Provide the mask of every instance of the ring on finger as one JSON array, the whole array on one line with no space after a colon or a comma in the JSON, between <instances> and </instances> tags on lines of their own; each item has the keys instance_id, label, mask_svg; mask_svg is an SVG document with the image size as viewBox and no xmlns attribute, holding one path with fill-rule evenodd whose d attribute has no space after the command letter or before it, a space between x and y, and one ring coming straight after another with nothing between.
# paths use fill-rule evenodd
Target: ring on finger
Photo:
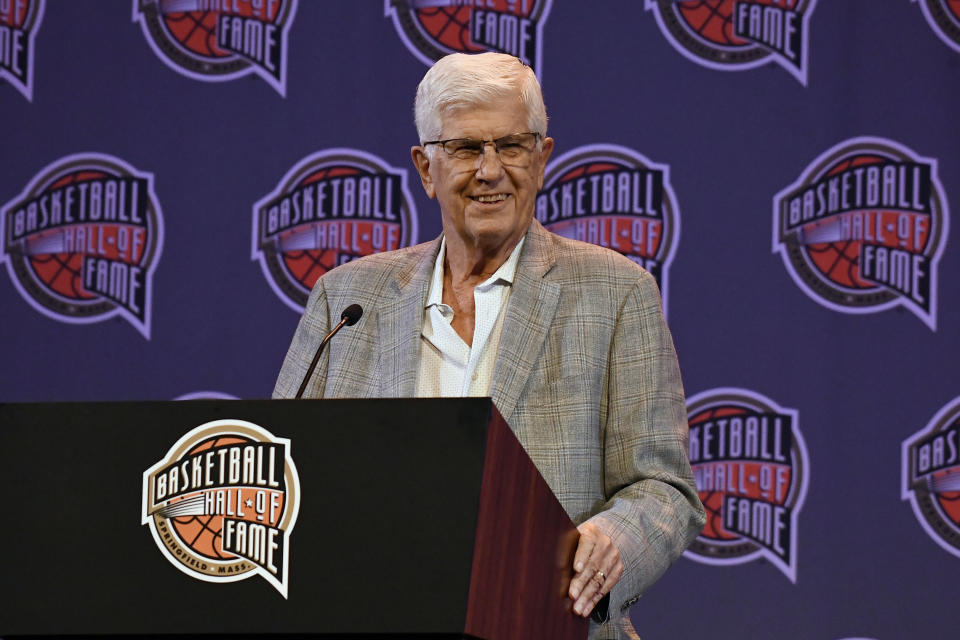
<instances>
[{"instance_id":1,"label":"ring on finger","mask_svg":"<svg viewBox=\"0 0 960 640\"><path fill-rule=\"evenodd\" d=\"M599 579L598 580L598 586L602 587L606 579L606 574L602 571L598 569L594 577Z\"/></svg>"}]
</instances>

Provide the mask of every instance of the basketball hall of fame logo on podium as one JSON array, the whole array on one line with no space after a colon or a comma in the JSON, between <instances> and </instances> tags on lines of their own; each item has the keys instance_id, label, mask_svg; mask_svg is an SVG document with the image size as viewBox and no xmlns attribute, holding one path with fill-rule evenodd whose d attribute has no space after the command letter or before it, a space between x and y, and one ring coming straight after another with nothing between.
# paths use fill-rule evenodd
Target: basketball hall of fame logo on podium
<instances>
[{"instance_id":1,"label":"basketball hall of fame logo on podium","mask_svg":"<svg viewBox=\"0 0 960 640\"><path fill-rule=\"evenodd\" d=\"M960 0L912 0L920 4L925 19L940 39L955 51L960 52Z\"/></svg>"},{"instance_id":2,"label":"basketball hall of fame logo on podium","mask_svg":"<svg viewBox=\"0 0 960 640\"><path fill-rule=\"evenodd\" d=\"M200 81L217 82L232 80L252 73L258 75L283 96L286 91L287 52L288 32L296 12L298 0L145 0L133 0L133 21L139 23L144 35L154 52L168 67L184 76Z\"/></svg>"},{"instance_id":3,"label":"basketball hall of fame logo on podium","mask_svg":"<svg viewBox=\"0 0 960 640\"><path fill-rule=\"evenodd\" d=\"M668 166L653 162L637 151L614 144L595 144L578 147L551 161L545 172L544 185L536 200L536 219L548 229L558 235L599 245L619 252L644 268L654 276L660 289L663 307L666 312L668 296L668 270L675 253L680 231L680 214L676 196L671 186Z\"/></svg>"},{"instance_id":4,"label":"basketball hall of fame logo on podium","mask_svg":"<svg viewBox=\"0 0 960 640\"><path fill-rule=\"evenodd\" d=\"M320 276L335 267L360 257L409 246L417 241L417 220L413 200L407 187L407 172L391 166L377 156L356 149L332 148L320 151L302 159L283 176L276 188L253 205L252 259L260 262L264 275L277 295L291 308L302 314L311 290Z\"/></svg>"},{"instance_id":5,"label":"basketball hall of fame logo on podium","mask_svg":"<svg viewBox=\"0 0 960 640\"><path fill-rule=\"evenodd\" d=\"M163 221L160 206L154 191L152 174L138 171L120 158L100 153L78 153L61 158L42 168L19 195L0 208L3 236L0 257L20 295L36 310L53 319L69 323L101 322L118 315L128 321L146 338L150 339L153 274L159 260L163 243Z\"/></svg>"},{"instance_id":6,"label":"basketball hall of fame logo on podium","mask_svg":"<svg viewBox=\"0 0 960 640\"><path fill-rule=\"evenodd\" d=\"M797 410L782 407L767 397L750 390L735 388L718 388L700 393L688 399L689 456L700 498L706 508L707 521L703 530L684 554L689 559L710 565L737 565L764 557L784 573L792 582L796 583L799 515L805 499L809 477L809 463L806 447L799 429Z\"/></svg>"},{"instance_id":7,"label":"basketball hall of fame logo on podium","mask_svg":"<svg viewBox=\"0 0 960 640\"><path fill-rule=\"evenodd\" d=\"M300 483L288 439L277 438L258 425L241 420L225 419L203 424L189 431L173 445L165 457L143 473L142 524L148 525L157 545L172 564L191 577L210 582L234 582L259 574L287 599L291 534L297 518L300 502Z\"/></svg>"},{"instance_id":8,"label":"basketball hall of fame logo on podium","mask_svg":"<svg viewBox=\"0 0 960 640\"><path fill-rule=\"evenodd\" d=\"M778 193L773 200L773 251L780 254L794 282L813 300L832 310L852 314L873 313L901 305L915 314L930 328L936 330L937 270L946 243L949 221L947 198L937 176L937 160L923 157L893 140L874 137L860 137L842 141L816 158L795 182Z\"/></svg>"},{"instance_id":9,"label":"basketball hall of fame logo on podium","mask_svg":"<svg viewBox=\"0 0 960 640\"><path fill-rule=\"evenodd\" d=\"M513 55L532 68L542 79L542 60L543 28L549 13L552 0L487 0L483 2L465 2L461 0L384 0L385 15L392 19L397 32L410 52L429 66L444 56L453 53L479 53L487 51Z\"/></svg>"},{"instance_id":10,"label":"basketball hall of fame logo on podium","mask_svg":"<svg viewBox=\"0 0 960 640\"><path fill-rule=\"evenodd\" d=\"M32 101L34 77L34 61L36 57L35 40L44 12L44 0L0 0L0 79L5 79L30 101Z\"/></svg>"},{"instance_id":11,"label":"basketball hall of fame logo on podium","mask_svg":"<svg viewBox=\"0 0 960 640\"><path fill-rule=\"evenodd\" d=\"M957 397L939 410L925 427L908 438L902 445L902 499L910 502L916 517L928 535L942 548L955 556L960 557L960 397Z\"/></svg>"},{"instance_id":12,"label":"basketball hall of fame logo on podium","mask_svg":"<svg viewBox=\"0 0 960 640\"><path fill-rule=\"evenodd\" d=\"M817 0L645 0L647 10L653 12L660 29L674 48L691 61L712 69L727 71L741 71L772 63L780 65L804 85L807 84L809 21Z\"/></svg>"}]
</instances>

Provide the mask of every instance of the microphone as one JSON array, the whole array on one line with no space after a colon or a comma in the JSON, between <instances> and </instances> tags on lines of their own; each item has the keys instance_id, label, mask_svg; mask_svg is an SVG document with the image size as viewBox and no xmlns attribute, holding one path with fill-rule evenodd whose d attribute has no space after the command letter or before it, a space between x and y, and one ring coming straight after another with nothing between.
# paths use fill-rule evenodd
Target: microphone
<instances>
[{"instance_id":1,"label":"microphone","mask_svg":"<svg viewBox=\"0 0 960 640\"><path fill-rule=\"evenodd\" d=\"M323 339L317 349L309 367L296 394L295 399L300 399L305 391L308 381L312 376L320 358L321 353L326 345L335 334L344 326L352 326L360 319L363 313L362 307L358 304L350 304L341 314L341 320Z\"/></svg>"}]
</instances>

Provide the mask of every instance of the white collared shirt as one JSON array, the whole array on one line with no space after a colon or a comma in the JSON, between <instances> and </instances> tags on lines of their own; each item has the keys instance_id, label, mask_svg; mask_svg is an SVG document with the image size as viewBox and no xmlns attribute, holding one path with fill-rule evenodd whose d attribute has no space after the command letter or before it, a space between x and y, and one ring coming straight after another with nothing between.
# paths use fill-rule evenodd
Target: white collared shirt
<instances>
[{"instance_id":1,"label":"white collared shirt","mask_svg":"<svg viewBox=\"0 0 960 640\"><path fill-rule=\"evenodd\" d=\"M484 397L489 395L505 314L521 250L525 239L525 235L504 263L493 275L474 289L475 319L472 346L468 346L451 325L454 313L452 308L442 302L445 250L445 238L442 243L437 257L425 307L416 397Z\"/></svg>"}]
</instances>

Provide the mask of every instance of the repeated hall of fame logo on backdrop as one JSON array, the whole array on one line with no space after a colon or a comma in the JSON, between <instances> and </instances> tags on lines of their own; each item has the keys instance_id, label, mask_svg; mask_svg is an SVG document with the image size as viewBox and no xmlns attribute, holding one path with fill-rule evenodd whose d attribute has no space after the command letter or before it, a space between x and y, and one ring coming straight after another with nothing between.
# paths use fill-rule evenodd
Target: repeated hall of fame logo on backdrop
<instances>
[{"instance_id":1,"label":"repeated hall of fame logo on backdrop","mask_svg":"<svg viewBox=\"0 0 960 640\"><path fill-rule=\"evenodd\" d=\"M391 18L398 33L409 51L429 66L444 56L453 53L478 53L486 51L510 54L518 58L533 69L541 77L542 63L543 28L549 13L552 0L384 0L386 16Z\"/></svg>"},{"instance_id":2,"label":"repeated hall of fame logo on backdrop","mask_svg":"<svg viewBox=\"0 0 960 640\"><path fill-rule=\"evenodd\" d=\"M669 167L652 161L632 149L612 144L596 144L578 147L551 161L545 172L544 186L536 200L535 218L548 229L558 235L595 244L618 251L650 272L660 287L663 309L667 309L668 289L668 269L673 259L679 237L680 214L676 196L670 184Z\"/></svg>"},{"instance_id":3,"label":"repeated hall of fame logo on backdrop","mask_svg":"<svg viewBox=\"0 0 960 640\"><path fill-rule=\"evenodd\" d=\"M32 101L34 80L35 40L44 12L44 0L0 0L0 79L6 80L30 101Z\"/></svg>"},{"instance_id":4,"label":"repeated hall of fame logo on backdrop","mask_svg":"<svg viewBox=\"0 0 960 640\"><path fill-rule=\"evenodd\" d=\"M359 257L409 246L417 242L417 218L412 198L407 187L407 170L390 166L380 158L360 150L345 148L333 148L317 152L301 160L285 174L274 190L253 205L252 259L260 261L264 275L277 295L289 306L300 313L304 310L309 294L319 277L331 269Z\"/></svg>"},{"instance_id":5,"label":"repeated hall of fame logo on backdrop","mask_svg":"<svg viewBox=\"0 0 960 640\"><path fill-rule=\"evenodd\" d=\"M902 443L902 499L910 502L916 517L928 535L944 549L955 556L960 557L960 396L939 410L926 426Z\"/></svg>"},{"instance_id":6,"label":"repeated hall of fame logo on backdrop","mask_svg":"<svg viewBox=\"0 0 960 640\"><path fill-rule=\"evenodd\" d=\"M152 174L138 171L120 158L100 153L80 153L61 158L44 167L18 196L4 205L0 211L3 234L0 262L5 262L12 281L22 297L38 311L53 319L69 323L94 323L118 315L127 320L149 340L150 336L153 273L160 257L163 241L163 223L161 209L155 193Z\"/></svg>"},{"instance_id":7,"label":"repeated hall of fame logo on backdrop","mask_svg":"<svg viewBox=\"0 0 960 640\"><path fill-rule=\"evenodd\" d=\"M133 21L139 23L144 35L154 52L169 68L192 79L213 82L232 80L252 73L261 77L282 95L286 93L287 48L288 32L296 12L297 0L133 0Z\"/></svg>"},{"instance_id":8,"label":"repeated hall of fame logo on backdrop","mask_svg":"<svg viewBox=\"0 0 960 640\"><path fill-rule=\"evenodd\" d=\"M741 71L772 63L780 65L800 81L803 85L807 84L809 21L817 0L645 0L647 10L654 12L659 28L674 48L691 61L712 69L728 71Z\"/></svg>"},{"instance_id":9,"label":"repeated hall of fame logo on backdrop","mask_svg":"<svg viewBox=\"0 0 960 640\"><path fill-rule=\"evenodd\" d=\"M832 310L853 314L873 313L900 305L915 313L929 328L936 330L937 269L946 241L949 223L947 199L937 176L937 160L923 157L891 139L859 136L839 143L816 158L795 182L778 193L773 199L773 251L780 254L793 280L811 299Z\"/></svg>"},{"instance_id":10,"label":"repeated hall of fame logo on backdrop","mask_svg":"<svg viewBox=\"0 0 960 640\"><path fill-rule=\"evenodd\" d=\"M232 582L260 574L286 598L288 593L290 537L298 515L300 502L300 485L289 439L277 438L258 425L240 420L226 419L206 423L191 430L172 446L166 456L143 473L142 524L148 526L157 545L172 564L191 577L210 582Z\"/></svg>"},{"instance_id":11,"label":"repeated hall of fame logo on backdrop","mask_svg":"<svg viewBox=\"0 0 960 640\"><path fill-rule=\"evenodd\" d=\"M734 388L717 388L692 396L687 402L689 429L689 456L700 498L707 511L707 524L684 555L694 561L714 565L736 565L764 557L782 571L792 582L796 583L799 515L805 499L809 477L809 463L806 447L799 429L797 410L782 407L770 399L750 390Z\"/></svg>"},{"instance_id":12,"label":"repeated hall of fame logo on backdrop","mask_svg":"<svg viewBox=\"0 0 960 640\"><path fill-rule=\"evenodd\" d=\"M955 51L960 52L960 0L911 0L920 4L925 19L940 39Z\"/></svg>"}]
</instances>

